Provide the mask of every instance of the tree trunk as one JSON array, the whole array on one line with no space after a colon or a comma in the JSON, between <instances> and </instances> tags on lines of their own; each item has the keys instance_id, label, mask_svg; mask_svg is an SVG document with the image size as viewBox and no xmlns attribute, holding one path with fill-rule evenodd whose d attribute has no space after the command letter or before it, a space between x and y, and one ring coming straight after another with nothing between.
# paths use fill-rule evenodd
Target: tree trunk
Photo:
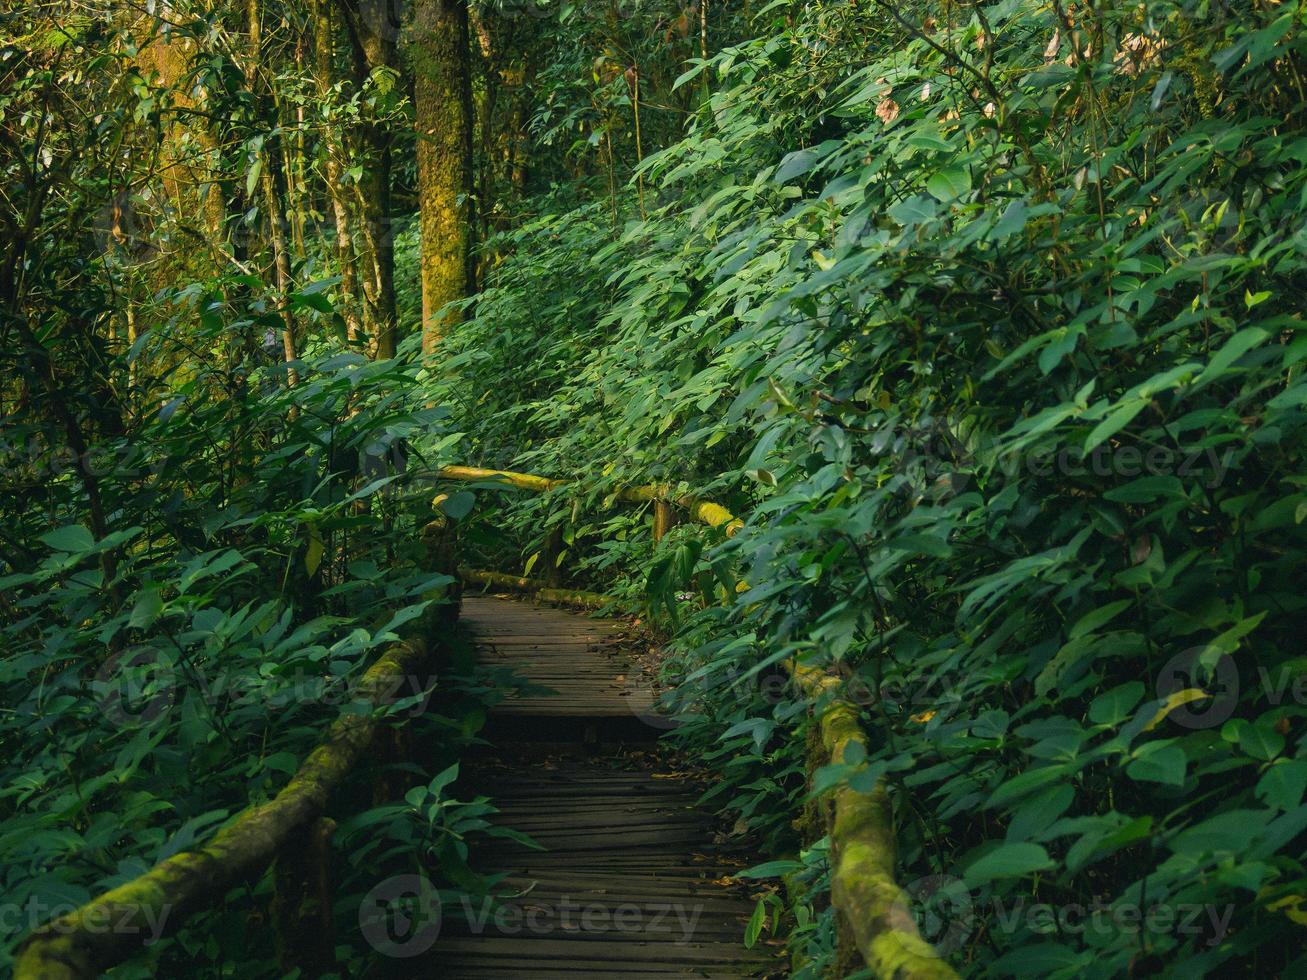
<instances>
[{"instance_id":1,"label":"tree trunk","mask_svg":"<svg viewBox=\"0 0 1307 980\"><path fill-rule=\"evenodd\" d=\"M303 98L297 98L294 107L294 141L286 172L291 218L292 240L298 255L302 256L306 254L305 235L309 205L308 201L307 156L305 145L306 113ZM299 33L295 42L295 60L297 75L302 78L305 73L306 41L304 34Z\"/></svg>"},{"instance_id":2,"label":"tree trunk","mask_svg":"<svg viewBox=\"0 0 1307 980\"><path fill-rule=\"evenodd\" d=\"M277 292L278 309L283 323L282 336L284 358L288 364L297 358L294 317L289 304L291 285L290 265L285 236L285 220L276 177L279 163L275 145L271 145L265 140L257 158L261 170L259 180L261 202L267 219L273 255L274 287ZM259 0L247 0L249 58L247 81L263 110L271 110L271 105L266 81L260 73L262 66L262 39ZM287 385L294 386L297 382L297 373L290 367L287 376Z\"/></svg>"},{"instance_id":3,"label":"tree trunk","mask_svg":"<svg viewBox=\"0 0 1307 980\"><path fill-rule=\"evenodd\" d=\"M414 14L415 50L415 99L421 240L421 275L423 304L423 353L432 353L451 327L462 320L462 313L441 310L447 304L467 297L475 290L472 263L475 232L472 188L473 166L473 123L469 47L469 18L466 0L416 0Z\"/></svg>"},{"instance_id":4,"label":"tree trunk","mask_svg":"<svg viewBox=\"0 0 1307 980\"><path fill-rule=\"evenodd\" d=\"M528 66L523 68L522 78L513 106L510 129L509 168L511 184L515 193L515 200L520 203L525 198L528 173L528 147L531 80L532 75Z\"/></svg>"},{"instance_id":5,"label":"tree trunk","mask_svg":"<svg viewBox=\"0 0 1307 980\"><path fill-rule=\"evenodd\" d=\"M372 141L379 154L366 174L364 187L358 189L363 201L364 231L371 268L371 291L365 289L369 319L369 332L373 340L373 354L376 359L393 358L397 351L397 315L394 285L394 235L391 216L391 179L392 163L388 135L373 136ZM368 127L380 133L381 127ZM379 141L386 145L377 147Z\"/></svg>"},{"instance_id":6,"label":"tree trunk","mask_svg":"<svg viewBox=\"0 0 1307 980\"><path fill-rule=\"evenodd\" d=\"M260 181L263 204L266 212L273 252L275 278L274 282L277 293L278 310L283 324L282 333L284 360L289 364L297 359L296 322L290 306L289 296L292 286L289 258L285 235L285 221L276 179L277 160L275 152L265 147L263 152L264 162ZM287 383L293 387L298 381L297 373L294 368L288 368Z\"/></svg>"},{"instance_id":7,"label":"tree trunk","mask_svg":"<svg viewBox=\"0 0 1307 980\"><path fill-rule=\"evenodd\" d=\"M323 131L326 185L335 220L337 257L341 276L341 312L346 324L347 338L352 345L362 342L364 331L359 312L360 294L353 242L352 217L344 191L342 176L343 145L339 135L329 124ZM315 78L319 96L325 101L330 99L334 83L333 61L335 26L331 5L325 0L313 0Z\"/></svg>"},{"instance_id":8,"label":"tree trunk","mask_svg":"<svg viewBox=\"0 0 1307 980\"><path fill-rule=\"evenodd\" d=\"M391 211L392 189L392 138L386 127L370 120L361 127L360 136L369 157L364 162L365 184L353 187L359 209L364 242L360 257L364 304L364 322L373 356L378 359L394 357L397 349L397 318L394 285L394 237ZM399 71L396 41L402 26L402 0L337 0L349 28L354 61L354 81L360 92L378 67Z\"/></svg>"}]
</instances>

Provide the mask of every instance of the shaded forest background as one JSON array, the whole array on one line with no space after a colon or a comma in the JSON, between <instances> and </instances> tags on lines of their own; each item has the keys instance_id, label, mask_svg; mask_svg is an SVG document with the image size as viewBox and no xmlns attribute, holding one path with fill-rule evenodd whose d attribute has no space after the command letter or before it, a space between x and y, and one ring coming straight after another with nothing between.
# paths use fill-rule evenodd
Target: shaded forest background
<instances>
[{"instance_id":1,"label":"shaded forest background","mask_svg":"<svg viewBox=\"0 0 1307 980\"><path fill-rule=\"evenodd\" d=\"M452 580L430 568L418 536L444 463L507 467L576 481L532 499L464 491L440 498L469 560L615 593L670 637L669 678L682 681L680 744L721 776L712 798L776 859L754 873L771 891L749 936L783 936L797 977L847 976L811 799L839 786L891 795L899 846L897 868L937 949L967 975L1291 974L1302 956L1307 773L1301 571L1307 540L1302 313L1307 237L1304 10L1299 2L836 0L804 2L266 0L160 3L10 4L0 19L0 360L4 423L0 809L4 958L41 922L206 837L233 813L284 786L367 663ZM338 827L337 969L356 976L374 955L357 934L358 902L379 873L422 859L452 896L491 888L474 867L483 811L429 771L415 797L373 800L364 782L350 789L363 812ZM124 967L122 975L281 975L261 881L242 888ZM812 705L766 680L791 657L831 670L860 697L874 752L807 776ZM719 498L747 522L730 540L679 527L656 547L639 531L651 515L611 508L617 487L653 483ZM438 689L415 724L446 775L510 681L466 670Z\"/></svg>"}]
</instances>

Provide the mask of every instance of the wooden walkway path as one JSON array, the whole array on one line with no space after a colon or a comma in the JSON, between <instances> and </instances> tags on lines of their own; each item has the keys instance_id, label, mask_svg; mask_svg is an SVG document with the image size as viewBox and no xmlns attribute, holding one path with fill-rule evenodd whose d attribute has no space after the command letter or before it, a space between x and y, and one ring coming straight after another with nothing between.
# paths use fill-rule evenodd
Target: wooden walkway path
<instances>
[{"instance_id":1,"label":"wooden walkway path","mask_svg":"<svg viewBox=\"0 0 1307 980\"><path fill-rule=\"evenodd\" d=\"M728 876L753 861L752 856L715 842L723 839L711 814L694 804L704 785L670 765L653 740L665 726L657 724L649 675L623 647L624 625L505 598L464 598L462 622L472 632L482 661L513 666L518 674L556 693L515 698L500 706L491 718L509 740L497 737L495 757L478 763L477 790L493 797L505 825L531 835L545 850L497 842L493 853L475 855L480 870L504 872L501 904L447 913L441 937L430 953L440 976L450 978L582 976L616 978L783 976L770 949L745 950L742 935L755 905L747 890Z\"/></svg>"}]
</instances>

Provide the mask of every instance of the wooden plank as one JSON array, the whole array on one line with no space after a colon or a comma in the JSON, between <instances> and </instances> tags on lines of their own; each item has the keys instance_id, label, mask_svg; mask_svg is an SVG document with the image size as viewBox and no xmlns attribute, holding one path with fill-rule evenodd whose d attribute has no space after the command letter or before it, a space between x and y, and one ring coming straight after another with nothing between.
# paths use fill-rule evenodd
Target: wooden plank
<instances>
[{"instance_id":1,"label":"wooden plank","mask_svg":"<svg viewBox=\"0 0 1307 980\"><path fill-rule=\"evenodd\" d=\"M716 819L697 806L705 785L686 774L668 770L646 753L599 758L532 759L531 747L523 745L514 757L512 745L480 767L476 791L490 796L500 811L497 822L532 836L544 852L498 838L476 843L471 860L481 870L505 875L498 887L500 907L473 907L471 923L464 909L448 909L440 941L418 961L443 977L544 977L572 974L606 978L782 976L786 972L771 949L745 950L741 938L756 903L747 886L729 877L752 860L728 846L716 844ZM630 633L622 624L589 619L579 614L494 597L464 597L463 616L483 664L510 667L516 675L550 693L511 696L491 711L497 718L565 718L583 728L586 721L624 716L633 719L654 709L656 683L623 646Z\"/></svg>"}]
</instances>

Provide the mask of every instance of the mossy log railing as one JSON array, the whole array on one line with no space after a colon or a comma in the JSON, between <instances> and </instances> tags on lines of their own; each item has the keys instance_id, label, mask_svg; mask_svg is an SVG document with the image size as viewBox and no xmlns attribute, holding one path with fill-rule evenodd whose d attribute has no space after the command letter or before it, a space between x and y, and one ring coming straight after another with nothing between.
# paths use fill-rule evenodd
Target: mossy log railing
<instances>
[{"instance_id":1,"label":"mossy log railing","mask_svg":"<svg viewBox=\"0 0 1307 980\"><path fill-rule=\"evenodd\" d=\"M668 483L642 486L618 488L613 495L614 499L629 503L667 502L683 510L692 520L714 528L722 528L728 536L734 535L744 524L723 506L693 495L676 493ZM436 473L439 478L454 481L499 483L534 492L546 492L569 485L570 481L510 471L453 466L443 468Z\"/></svg>"},{"instance_id":2,"label":"mossy log railing","mask_svg":"<svg viewBox=\"0 0 1307 980\"><path fill-rule=\"evenodd\" d=\"M460 566L457 575L465 583L531 594L541 601L582 607L589 609L598 609L615 601L612 597L593 592L553 587L544 580L468 568Z\"/></svg>"},{"instance_id":3,"label":"mossy log railing","mask_svg":"<svg viewBox=\"0 0 1307 980\"><path fill-rule=\"evenodd\" d=\"M123 962L165 923L172 929L188 915L221 899L229 887L264 871L297 831L305 831L322 816L330 797L369 750L381 725L376 711L391 702L410 676L420 674L429 662L444 610L435 600L401 640L390 645L360 679L358 706L370 709L365 713L342 713L283 789L268 802L244 809L202 846L173 855L133 880L101 894L80 907L37 928L20 947L15 966L15 980L84 980Z\"/></svg>"},{"instance_id":4,"label":"mossy log railing","mask_svg":"<svg viewBox=\"0 0 1307 980\"><path fill-rule=\"evenodd\" d=\"M835 790L829 826L832 904L840 913L863 960L877 976L899 980L956 980L957 974L921 936L912 913L913 900L895 881L896 844L891 800L882 782L869 795L844 786ZM861 746L861 759L870 756L870 748L860 724L858 706L840 694L843 682L819 669L790 660L786 665L798 689L818 706L817 722L820 730L822 753L831 764L843 764L850 746Z\"/></svg>"},{"instance_id":5,"label":"mossy log railing","mask_svg":"<svg viewBox=\"0 0 1307 980\"><path fill-rule=\"evenodd\" d=\"M912 899L894 880L896 849L891 801L883 784L867 795L845 786L835 791L828 828L831 845L831 898L861 958L876 976L898 980L957 980L957 974L920 934L912 912ZM842 764L849 746L860 745L863 759L871 753L860 724L858 705L841 695L841 681L818 668L790 660L785 664L797 688L817 706L816 722L820 733L822 762ZM615 498L629 502L666 501L681 507L695 520L733 535L744 523L720 505L690 495L670 496L666 485L619 490ZM542 580L460 568L460 577L467 582L531 593L543 600L598 606L612 600L599 594L552 589ZM545 492L567 485L565 481L509 471L449 467L439 472L443 479L471 481L500 481L525 490ZM666 516L655 515L655 538L665 531Z\"/></svg>"}]
</instances>

